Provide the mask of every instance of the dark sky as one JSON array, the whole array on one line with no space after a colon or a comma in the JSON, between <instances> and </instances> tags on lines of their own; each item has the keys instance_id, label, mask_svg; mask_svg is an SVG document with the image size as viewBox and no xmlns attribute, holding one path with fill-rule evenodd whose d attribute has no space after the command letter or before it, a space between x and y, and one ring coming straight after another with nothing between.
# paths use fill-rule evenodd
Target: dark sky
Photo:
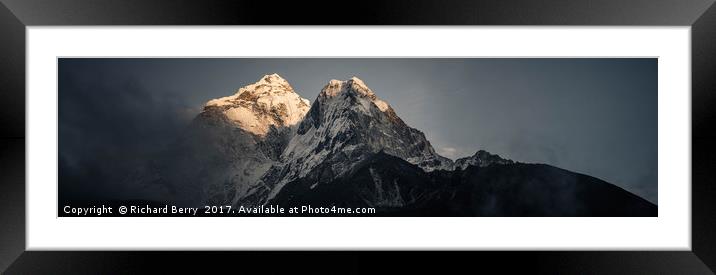
<instances>
[{"instance_id":1,"label":"dark sky","mask_svg":"<svg viewBox=\"0 0 716 275\"><path fill-rule=\"evenodd\" d=\"M67 178L73 178L71 192L80 193L101 189L121 192L121 187L82 182L84 177L116 173L137 164L132 161L102 165L109 159L136 159L137 154L148 152L169 142L208 100L233 94L236 89L254 82L265 74L276 73L287 79L299 94L313 102L322 87L331 79L361 78L377 95L393 106L399 116L411 126L424 132L438 152L453 159L470 155L481 149L521 162L544 163L603 179L657 203L657 59L611 58L585 59L563 58L528 59L522 58L414 59L362 59L304 58L220 59L191 58L187 59L59 59L59 87L60 163Z\"/></svg>"}]
</instances>

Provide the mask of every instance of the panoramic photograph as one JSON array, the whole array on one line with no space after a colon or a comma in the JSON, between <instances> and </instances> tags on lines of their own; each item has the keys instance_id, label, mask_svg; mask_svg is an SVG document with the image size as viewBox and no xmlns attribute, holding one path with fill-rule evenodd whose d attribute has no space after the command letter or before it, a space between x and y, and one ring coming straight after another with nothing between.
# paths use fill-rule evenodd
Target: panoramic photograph
<instances>
[{"instance_id":1,"label":"panoramic photograph","mask_svg":"<svg viewBox=\"0 0 716 275\"><path fill-rule=\"evenodd\" d=\"M206 216L239 217L245 216L468 217L658 217L658 94L656 58L58 58L58 217Z\"/></svg>"}]
</instances>

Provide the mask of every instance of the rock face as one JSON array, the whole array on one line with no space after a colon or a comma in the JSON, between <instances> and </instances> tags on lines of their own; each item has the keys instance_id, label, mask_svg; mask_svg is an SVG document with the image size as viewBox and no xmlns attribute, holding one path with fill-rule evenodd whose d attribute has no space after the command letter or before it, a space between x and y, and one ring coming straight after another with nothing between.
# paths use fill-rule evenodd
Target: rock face
<instances>
[{"instance_id":1,"label":"rock face","mask_svg":"<svg viewBox=\"0 0 716 275\"><path fill-rule=\"evenodd\" d=\"M301 121L310 107L309 101L300 97L293 89L287 81L276 74L271 74L263 77L256 83L240 88L234 95L212 100L206 103L203 113L221 113L226 119L237 127L255 135L262 136L267 135L271 128L291 127Z\"/></svg>"},{"instance_id":2,"label":"rock face","mask_svg":"<svg viewBox=\"0 0 716 275\"><path fill-rule=\"evenodd\" d=\"M159 186L166 189L171 197L186 204L237 204L254 191L260 179L269 169L280 161L280 156L294 133L297 125L309 110L309 101L297 94L286 80L274 73L263 77L255 83L242 87L233 95L208 101L203 110L193 121L186 133L160 156L156 157L150 166L138 174L150 186Z\"/></svg>"},{"instance_id":3,"label":"rock face","mask_svg":"<svg viewBox=\"0 0 716 275\"><path fill-rule=\"evenodd\" d=\"M391 106L382 100L358 78L354 77L346 81L332 80L323 88L305 118L299 125L296 133L291 139L281 157L282 164L275 167L264 177L263 182L271 189L265 199L270 199L288 182L307 175L320 165L322 173L327 177L339 177L370 156L381 151L404 159L428 171L439 169L453 169L453 164L451 160L438 155L426 139L423 133L405 124L397 115Z\"/></svg>"},{"instance_id":4,"label":"rock face","mask_svg":"<svg viewBox=\"0 0 716 275\"><path fill-rule=\"evenodd\" d=\"M437 154L422 132L407 125L387 102L383 101L361 80L355 77L343 81L331 80L323 88L312 105L296 93L287 81L273 73L239 90L233 95L209 101L194 121L190 130L169 153L158 158L148 171L140 172L139 180L165 187L177 200L197 204L254 206L277 203L286 206L311 204L320 206L375 207L379 215L423 216L656 216L656 206L620 188L597 179L546 165L518 163L481 150L471 156L453 161Z\"/></svg>"}]
</instances>

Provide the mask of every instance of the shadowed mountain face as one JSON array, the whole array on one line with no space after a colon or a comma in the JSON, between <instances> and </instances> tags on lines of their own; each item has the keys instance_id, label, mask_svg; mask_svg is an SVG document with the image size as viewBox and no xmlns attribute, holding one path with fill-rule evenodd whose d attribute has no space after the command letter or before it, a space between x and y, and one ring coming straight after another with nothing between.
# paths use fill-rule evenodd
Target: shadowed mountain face
<instances>
[{"instance_id":1,"label":"shadowed mountain face","mask_svg":"<svg viewBox=\"0 0 716 275\"><path fill-rule=\"evenodd\" d=\"M465 170L427 172L399 158L380 152L364 162L349 175L336 179L322 178L322 170L318 169L310 176L288 184L270 203L289 206L312 205L333 205L341 207L375 207L378 215L389 216L657 216L657 206L616 186L595 178L542 164L507 163L484 166L470 166Z\"/></svg>"},{"instance_id":2,"label":"shadowed mountain face","mask_svg":"<svg viewBox=\"0 0 716 275\"><path fill-rule=\"evenodd\" d=\"M239 89L235 95L209 101L187 132L172 148L132 175L127 179L146 188L162 189L170 201L193 205L217 205L252 206L275 204L285 207L309 205L327 207L374 207L381 216L657 216L657 206L616 186L598 179L547 165L518 163L481 150L471 156L454 161L437 154L422 132L407 125L387 102L383 101L362 81L355 77L345 81L331 80L323 89L309 109L308 100L299 97L284 78L275 74L265 76L255 83Z\"/></svg>"}]
</instances>

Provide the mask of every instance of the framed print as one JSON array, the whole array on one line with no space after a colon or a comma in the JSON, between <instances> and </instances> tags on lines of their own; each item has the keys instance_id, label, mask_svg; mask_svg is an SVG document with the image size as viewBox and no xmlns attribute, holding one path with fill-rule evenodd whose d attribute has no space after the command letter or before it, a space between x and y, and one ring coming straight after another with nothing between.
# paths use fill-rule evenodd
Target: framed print
<instances>
[{"instance_id":1,"label":"framed print","mask_svg":"<svg viewBox=\"0 0 716 275\"><path fill-rule=\"evenodd\" d=\"M283 262L271 272L284 272L317 258L322 270L369 271L372 264L411 258L395 270L431 268L408 265L441 256L470 258L493 267L520 260L526 264L507 269L543 273L642 273L712 274L716 263L712 177L711 112L715 11L712 1L600 2L561 2L421 1L332 5L161 1L143 2L3 1L2 13L3 149L1 267L9 274L44 273L209 272L243 258L242 270L266 270L266 263ZM462 250L436 255L436 250Z\"/></svg>"},{"instance_id":2,"label":"framed print","mask_svg":"<svg viewBox=\"0 0 716 275\"><path fill-rule=\"evenodd\" d=\"M215 217L258 216L507 217L622 216L657 217L658 74L656 58L459 58L450 57L350 58L85 58L63 57L58 59L58 217L210 216ZM247 83L242 88L207 99L201 88L222 81ZM598 159L604 170L599 176L582 175L556 167L561 164L583 172L600 165L586 161L603 152L610 152ZM485 150L490 148L524 160L546 161L550 164L519 162ZM351 75L349 79L308 79L340 74ZM524 110L521 102L529 98L537 107ZM187 103L172 108L163 98ZM549 147L559 136L565 143ZM152 91L170 89L165 96ZM596 179L611 177L616 184ZM176 88L167 88L167 82L177 82ZM575 119L554 121L560 115ZM166 109L159 114L143 112ZM527 136L542 130L542 136ZM133 99L124 99L131 90ZM282 70L264 74L265 70Z\"/></svg>"}]
</instances>

